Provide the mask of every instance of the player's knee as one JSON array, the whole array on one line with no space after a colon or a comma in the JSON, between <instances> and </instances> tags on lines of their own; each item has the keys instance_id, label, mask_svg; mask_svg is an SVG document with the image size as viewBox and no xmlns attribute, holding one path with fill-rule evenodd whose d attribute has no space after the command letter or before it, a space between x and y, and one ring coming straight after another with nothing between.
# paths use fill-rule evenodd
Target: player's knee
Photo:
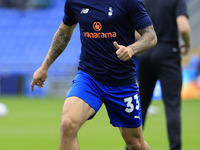
<instances>
[{"instance_id":1,"label":"player's knee","mask_svg":"<svg viewBox=\"0 0 200 150\"><path fill-rule=\"evenodd\" d=\"M134 142L127 143L127 146L129 150L142 150L142 143L138 141L134 141Z\"/></svg>"},{"instance_id":2,"label":"player's knee","mask_svg":"<svg viewBox=\"0 0 200 150\"><path fill-rule=\"evenodd\" d=\"M76 136L77 132L77 128L75 123L70 119L68 118L64 118L66 119L62 119L61 124L61 129L60 127L61 133L62 135L66 137L66 136L73 137L71 136Z\"/></svg>"}]
</instances>

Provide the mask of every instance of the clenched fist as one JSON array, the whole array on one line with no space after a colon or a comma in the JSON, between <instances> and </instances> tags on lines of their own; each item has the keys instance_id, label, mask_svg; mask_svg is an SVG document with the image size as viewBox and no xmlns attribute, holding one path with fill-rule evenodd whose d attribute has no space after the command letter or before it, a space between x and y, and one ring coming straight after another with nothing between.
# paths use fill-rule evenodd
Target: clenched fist
<instances>
[{"instance_id":1,"label":"clenched fist","mask_svg":"<svg viewBox=\"0 0 200 150\"><path fill-rule=\"evenodd\" d=\"M112 43L114 44L114 45L117 50L116 53L118 58L123 61L127 61L131 59L134 54L133 50L128 46L126 47L122 45L119 45L116 41Z\"/></svg>"}]
</instances>

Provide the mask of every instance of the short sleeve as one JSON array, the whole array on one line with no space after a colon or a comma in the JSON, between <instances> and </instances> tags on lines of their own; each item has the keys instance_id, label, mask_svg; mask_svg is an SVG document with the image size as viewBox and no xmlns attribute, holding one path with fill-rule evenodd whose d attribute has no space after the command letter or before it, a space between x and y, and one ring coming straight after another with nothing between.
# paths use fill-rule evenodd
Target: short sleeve
<instances>
[{"instance_id":1,"label":"short sleeve","mask_svg":"<svg viewBox=\"0 0 200 150\"><path fill-rule=\"evenodd\" d=\"M128 11L131 21L131 22L134 26L136 30L142 29L147 27L153 24L152 23L152 22L147 12L146 11L143 3L142 0L127 0L127 7Z\"/></svg>"},{"instance_id":2,"label":"short sleeve","mask_svg":"<svg viewBox=\"0 0 200 150\"><path fill-rule=\"evenodd\" d=\"M176 17L177 17L181 15L185 15L185 16L189 17L186 4L185 0L177 0L176 9Z\"/></svg>"},{"instance_id":3,"label":"short sleeve","mask_svg":"<svg viewBox=\"0 0 200 150\"><path fill-rule=\"evenodd\" d=\"M64 12L63 23L69 26L71 26L77 23L76 19L72 10L72 9L71 5L70 0L66 0L65 5Z\"/></svg>"}]
</instances>

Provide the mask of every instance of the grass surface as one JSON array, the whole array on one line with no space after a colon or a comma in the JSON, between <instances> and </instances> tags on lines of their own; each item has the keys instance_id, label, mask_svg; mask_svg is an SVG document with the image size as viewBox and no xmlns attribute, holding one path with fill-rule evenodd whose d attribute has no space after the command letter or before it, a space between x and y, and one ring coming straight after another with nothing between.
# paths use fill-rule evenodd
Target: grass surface
<instances>
[{"instance_id":1,"label":"grass surface","mask_svg":"<svg viewBox=\"0 0 200 150\"><path fill-rule=\"evenodd\" d=\"M43 99L20 97L0 97L0 103L3 103L7 105L9 112L7 116L0 119L0 150L58 150L59 135L62 107L64 99L57 98ZM81 150L124 150L124 143L118 129L113 127L109 123L105 107L103 107L92 120L86 122L79 132L79 142ZM200 140L200 101L182 101L182 128L183 150L199 150L200 148L199 144ZM144 133L145 138L150 144L152 150L169 150L166 128L165 121L165 116L162 101L154 101L152 105L159 107L160 113L152 116L148 116Z\"/></svg>"}]
</instances>

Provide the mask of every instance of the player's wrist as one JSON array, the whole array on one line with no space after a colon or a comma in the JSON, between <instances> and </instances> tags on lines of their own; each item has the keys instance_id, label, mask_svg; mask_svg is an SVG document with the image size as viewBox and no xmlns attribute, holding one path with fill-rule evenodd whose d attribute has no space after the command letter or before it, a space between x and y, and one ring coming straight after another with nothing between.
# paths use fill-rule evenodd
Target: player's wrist
<instances>
[{"instance_id":1,"label":"player's wrist","mask_svg":"<svg viewBox=\"0 0 200 150\"><path fill-rule=\"evenodd\" d=\"M135 55L136 52L133 46L129 45L128 47L132 52L132 56Z\"/></svg>"},{"instance_id":2,"label":"player's wrist","mask_svg":"<svg viewBox=\"0 0 200 150\"><path fill-rule=\"evenodd\" d=\"M185 44L185 47L189 49L190 48L190 44Z\"/></svg>"},{"instance_id":3,"label":"player's wrist","mask_svg":"<svg viewBox=\"0 0 200 150\"><path fill-rule=\"evenodd\" d=\"M190 49L190 44L185 44L181 45L180 49L181 48Z\"/></svg>"},{"instance_id":4,"label":"player's wrist","mask_svg":"<svg viewBox=\"0 0 200 150\"><path fill-rule=\"evenodd\" d=\"M44 70L48 71L49 67L49 66L46 62L46 61L42 63L41 68Z\"/></svg>"}]
</instances>

